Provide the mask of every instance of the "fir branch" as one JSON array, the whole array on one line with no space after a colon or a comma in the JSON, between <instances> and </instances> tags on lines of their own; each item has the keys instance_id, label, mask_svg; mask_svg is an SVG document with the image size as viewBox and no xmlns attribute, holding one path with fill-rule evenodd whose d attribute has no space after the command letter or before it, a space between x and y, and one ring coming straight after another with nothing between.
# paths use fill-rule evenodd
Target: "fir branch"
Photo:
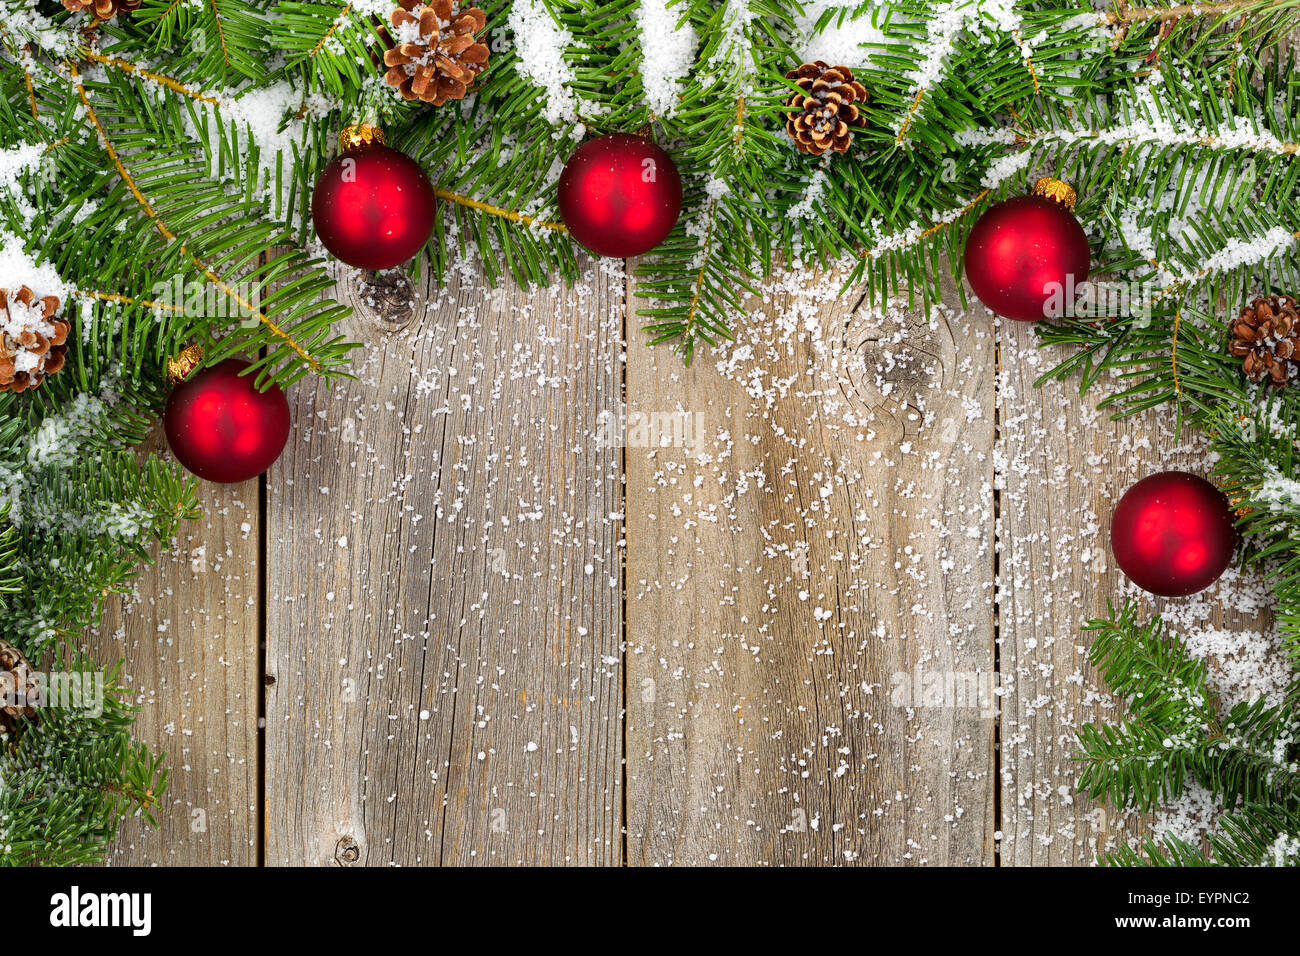
<instances>
[{"instance_id":1,"label":"fir branch","mask_svg":"<svg viewBox=\"0 0 1300 956\"><path fill-rule=\"evenodd\" d=\"M135 306L173 312L180 312L184 310L183 304L131 297L116 293L108 293L95 290L78 290L75 294L81 297L123 305Z\"/></svg>"},{"instance_id":2,"label":"fir branch","mask_svg":"<svg viewBox=\"0 0 1300 956\"><path fill-rule=\"evenodd\" d=\"M0 752L0 821L0 866L83 865L100 861L114 838L121 818L138 815L156 824L152 814L168 783L162 758L129 741L129 730L137 709L126 703L127 692L118 685L119 666L103 675L85 655L71 651L65 673L74 678L73 686L88 687L101 680L102 700L96 709L93 695L78 706L42 706L34 718L21 718L16 738L9 738Z\"/></svg>"},{"instance_id":3,"label":"fir branch","mask_svg":"<svg viewBox=\"0 0 1300 956\"><path fill-rule=\"evenodd\" d=\"M756 0L750 3L733 2L720 7L699 3L690 8L703 40L693 75L686 81L675 118L663 125L688 139L684 175L704 180L702 184L686 188L684 219L693 224L672 234L638 270L638 292L654 303L638 312L651 320L646 327L653 343L672 341L688 364L699 338L710 344L732 337L728 316L741 308L741 294L752 292L756 265L769 268L772 229L760 215L760 198L770 189L769 172L789 144L772 133L779 126L787 85L782 76L794 57L786 39L795 9L783 0Z\"/></svg>"},{"instance_id":4,"label":"fir branch","mask_svg":"<svg viewBox=\"0 0 1300 956\"><path fill-rule=\"evenodd\" d=\"M112 67L128 75L139 76L189 98L216 106L221 106L221 100L191 88L172 78L119 58L105 55L90 49L82 51L81 57L89 61Z\"/></svg>"},{"instance_id":5,"label":"fir branch","mask_svg":"<svg viewBox=\"0 0 1300 956\"><path fill-rule=\"evenodd\" d=\"M307 59L314 59L320 52L328 41L335 35L341 24L347 20L352 11L352 4L348 3L325 31L321 34L320 38L307 54Z\"/></svg>"},{"instance_id":6,"label":"fir branch","mask_svg":"<svg viewBox=\"0 0 1300 956\"><path fill-rule=\"evenodd\" d=\"M1135 605L1130 602L1107 618L1090 622L1083 628L1093 639L1088 658L1115 692L1127 700L1128 716L1116 725L1085 724L1079 731L1080 752L1076 757L1083 767L1078 787L1094 798L1105 796L1117 807L1146 811L1162 801L1179 796L1189 780L1196 780L1230 809L1241 808L1212 840L1213 861L1258 861L1262 852L1249 821L1294 817L1300 778L1294 743L1300 720L1292 704L1272 705L1262 699L1237 705L1222 713L1218 700L1208 692L1206 663L1190 655L1181 640L1165 634L1159 618L1139 625ZM1147 840L1140 846L1102 855L1102 862L1118 865L1186 863L1201 856L1199 850L1177 840Z\"/></svg>"},{"instance_id":7,"label":"fir branch","mask_svg":"<svg viewBox=\"0 0 1300 956\"><path fill-rule=\"evenodd\" d=\"M1269 5L1256 2L1246 2L1235 0L1231 2L1200 4L1180 4L1164 7L1131 8L1126 6L1118 10L1111 10L1099 15L1101 21L1108 25L1184 20L1188 18L1229 18L1235 15L1243 15Z\"/></svg>"},{"instance_id":8,"label":"fir branch","mask_svg":"<svg viewBox=\"0 0 1300 956\"><path fill-rule=\"evenodd\" d=\"M118 173L150 222L166 241L178 243L179 248L210 283L235 303L240 313L252 315L273 335L294 351L313 371L320 372L323 368L321 361L310 354L304 347L220 276L205 262L191 253L189 247L173 233L140 189L135 179L127 169L109 137L107 131L90 102L75 66L70 66L71 76L87 115L97 130L101 143Z\"/></svg>"},{"instance_id":9,"label":"fir branch","mask_svg":"<svg viewBox=\"0 0 1300 956\"><path fill-rule=\"evenodd\" d=\"M307 0L285 0L276 5L276 16L269 24L273 47L287 52L290 58L283 71L304 83L306 92L323 89L346 103L363 99L366 71L370 67L372 52L379 46L381 25L374 18L362 15L353 4ZM364 119L371 103L367 103L347 120Z\"/></svg>"},{"instance_id":10,"label":"fir branch","mask_svg":"<svg viewBox=\"0 0 1300 956\"><path fill-rule=\"evenodd\" d=\"M437 197L463 207L494 216L509 222L531 227L535 226L568 234L568 228L563 222L542 219L515 211L502 208L462 195L441 187L434 187Z\"/></svg>"}]
</instances>

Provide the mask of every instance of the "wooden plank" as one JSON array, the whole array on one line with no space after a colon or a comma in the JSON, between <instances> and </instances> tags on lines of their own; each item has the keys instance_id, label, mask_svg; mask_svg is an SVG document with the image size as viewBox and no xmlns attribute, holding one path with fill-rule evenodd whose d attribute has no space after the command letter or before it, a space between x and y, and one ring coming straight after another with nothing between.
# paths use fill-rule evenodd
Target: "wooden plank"
<instances>
[{"instance_id":1,"label":"wooden plank","mask_svg":"<svg viewBox=\"0 0 1300 956\"><path fill-rule=\"evenodd\" d=\"M115 865L252 865L257 862L260 530L259 481L232 485L201 484L202 519L183 525L174 544L139 579L132 595L110 599L101 628L87 636L87 648L105 668L124 658L123 681L141 710L134 730L135 738L166 754L169 782L158 812L159 830L135 820L124 823L108 863Z\"/></svg>"},{"instance_id":2,"label":"wooden plank","mask_svg":"<svg viewBox=\"0 0 1300 956\"><path fill-rule=\"evenodd\" d=\"M1067 354L1061 350L1039 351L1033 328L1009 321L999 331L1002 372L999 391L1001 470L999 610L1002 676L1006 690L1001 732L1003 863L1009 865L1076 865L1092 863L1099 848L1144 832L1150 822L1089 801L1075 792L1080 768L1074 763L1078 727L1087 721L1114 720L1117 703L1087 662L1087 640L1079 626L1090 618L1105 617L1108 599L1118 602L1138 594L1112 562L1107 531L1114 505L1131 484L1151 473L1177 468L1206 475L1205 439L1190 432L1178 437L1169 408L1117 422L1095 408L1105 387L1080 398L1077 379L1033 388L1035 379ZM1258 580L1229 572L1222 584L1192 599L1142 600L1147 613L1165 612L1203 628L1267 634L1269 621ZM1212 667L1236 666L1239 684L1240 662L1215 660Z\"/></svg>"},{"instance_id":3,"label":"wooden plank","mask_svg":"<svg viewBox=\"0 0 1300 956\"><path fill-rule=\"evenodd\" d=\"M977 686L993 691L993 338L987 331L937 312L933 322L898 309L882 317L845 299L818 305L815 290L839 285L808 282L801 300L775 291L745 319L725 370L705 351L687 371L674 354L633 344L629 358L630 418L690 412L701 418L697 447L661 447L663 435L630 435L627 453L628 859L631 864L989 864L993 858L993 716Z\"/></svg>"},{"instance_id":4,"label":"wooden plank","mask_svg":"<svg viewBox=\"0 0 1300 956\"><path fill-rule=\"evenodd\" d=\"M340 332L367 345L353 368L358 379L332 388L305 382L292 397L296 430L270 488L266 778L267 864L616 863L620 861L621 751L620 455L598 442L597 417L621 395L622 283L596 269L574 289L488 290L481 276L462 271L444 287L424 285L416 312L404 311L408 292L352 286L346 295L360 311Z\"/></svg>"}]
</instances>

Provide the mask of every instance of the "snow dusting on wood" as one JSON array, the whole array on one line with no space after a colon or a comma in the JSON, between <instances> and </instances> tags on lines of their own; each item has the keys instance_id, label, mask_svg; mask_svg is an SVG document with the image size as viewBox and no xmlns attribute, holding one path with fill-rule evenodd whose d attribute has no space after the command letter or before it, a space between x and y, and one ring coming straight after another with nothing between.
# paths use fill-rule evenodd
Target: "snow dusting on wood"
<instances>
[{"instance_id":1,"label":"snow dusting on wood","mask_svg":"<svg viewBox=\"0 0 1300 956\"><path fill-rule=\"evenodd\" d=\"M474 264L460 263L446 286L343 273L357 311L346 332L366 343L349 384L295 388L295 432L259 503L257 485L206 489L207 517L107 623L99 646L127 656L144 734L172 752L173 782L161 834L132 829L118 852L122 862L251 862L255 814L266 813L266 862L343 865L460 862L880 864L1090 863L1098 850L1145 831L1203 834L1218 811L1194 789L1149 820L1117 814L1076 794L1075 733L1121 708L1089 666L1080 625L1117 593L1137 595L1111 563L1105 534L1112 505L1132 482L1158 468L1207 469L1206 444L1158 413L1114 423L1069 383L1032 387L1047 364L1032 329L955 305L871 304L839 295L840 279L797 270L768 281L731 346L683 368L678 357L635 340L637 300L617 263L592 263L573 289L488 288ZM1234 573L1192 600L1148 602L1210 664L1214 690L1229 700L1280 694L1287 676L1264 588L1255 575ZM264 715L266 800L259 811L254 739Z\"/></svg>"}]
</instances>

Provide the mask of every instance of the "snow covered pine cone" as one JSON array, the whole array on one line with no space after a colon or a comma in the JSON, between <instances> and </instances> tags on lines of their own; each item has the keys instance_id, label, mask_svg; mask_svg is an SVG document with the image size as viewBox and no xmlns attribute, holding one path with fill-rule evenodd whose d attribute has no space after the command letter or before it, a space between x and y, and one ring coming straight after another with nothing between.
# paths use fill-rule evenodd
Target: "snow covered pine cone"
<instances>
[{"instance_id":1,"label":"snow covered pine cone","mask_svg":"<svg viewBox=\"0 0 1300 956\"><path fill-rule=\"evenodd\" d=\"M1229 348L1230 354L1243 359L1243 371L1253 381L1260 381L1267 377L1275 386L1283 386L1300 372L1300 314L1294 297L1274 295L1255 299L1250 305L1243 308L1239 317L1231 326L1232 339Z\"/></svg>"},{"instance_id":2,"label":"snow covered pine cone","mask_svg":"<svg viewBox=\"0 0 1300 956\"><path fill-rule=\"evenodd\" d=\"M56 373L64 366L67 348L66 343L71 323L56 316L60 302L57 296L47 296L38 300L30 288L24 286L12 298L8 290L0 288L0 392L11 391L17 393L39 386L46 376Z\"/></svg>"},{"instance_id":3,"label":"snow covered pine cone","mask_svg":"<svg viewBox=\"0 0 1300 956\"><path fill-rule=\"evenodd\" d=\"M39 700L40 689L34 670L24 656L15 646L0 638L0 732L12 732L20 716L34 717L36 712L29 700Z\"/></svg>"},{"instance_id":4,"label":"snow covered pine cone","mask_svg":"<svg viewBox=\"0 0 1300 956\"><path fill-rule=\"evenodd\" d=\"M143 0L62 0L63 6L71 12L90 10L98 20L107 20L122 12L131 12L139 7Z\"/></svg>"},{"instance_id":5,"label":"snow covered pine cone","mask_svg":"<svg viewBox=\"0 0 1300 956\"><path fill-rule=\"evenodd\" d=\"M393 10L390 19L396 39L384 55L385 82L398 88L405 99L427 102L439 106L449 100L463 98L473 80L487 65L489 50L475 35L485 29L486 17L481 9L474 7L455 10L451 0L399 0L402 9Z\"/></svg>"},{"instance_id":6,"label":"snow covered pine cone","mask_svg":"<svg viewBox=\"0 0 1300 956\"><path fill-rule=\"evenodd\" d=\"M801 92L792 93L785 104L791 111L787 115L786 131L801 152L819 156L828 150L843 153L849 149L853 129L865 127L866 123L859 106L869 97L865 86L855 79L851 70L843 66L830 66L819 60L785 73L786 78L795 81Z\"/></svg>"}]
</instances>

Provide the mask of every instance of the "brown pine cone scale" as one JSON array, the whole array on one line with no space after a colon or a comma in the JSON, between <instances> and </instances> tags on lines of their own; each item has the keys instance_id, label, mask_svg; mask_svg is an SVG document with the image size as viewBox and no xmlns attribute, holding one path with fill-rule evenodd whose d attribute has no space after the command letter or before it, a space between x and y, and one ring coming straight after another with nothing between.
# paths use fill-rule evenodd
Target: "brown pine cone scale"
<instances>
[{"instance_id":1,"label":"brown pine cone scale","mask_svg":"<svg viewBox=\"0 0 1300 956\"><path fill-rule=\"evenodd\" d=\"M56 314L60 304L58 297L48 296L38 299L29 287L24 286L15 294L0 287L0 391L22 392L39 386L46 377L59 371L65 364L70 323Z\"/></svg>"},{"instance_id":2,"label":"brown pine cone scale","mask_svg":"<svg viewBox=\"0 0 1300 956\"><path fill-rule=\"evenodd\" d=\"M120 13L125 13L133 11L139 7L143 0L62 0L63 6L70 11L75 12L85 10L91 12L98 20L108 20Z\"/></svg>"},{"instance_id":3,"label":"brown pine cone scale","mask_svg":"<svg viewBox=\"0 0 1300 956\"><path fill-rule=\"evenodd\" d=\"M20 717L34 717L37 713L30 701L40 701L41 693L38 675L18 648L0 638L0 731L8 733L14 730Z\"/></svg>"},{"instance_id":4,"label":"brown pine cone scale","mask_svg":"<svg viewBox=\"0 0 1300 956\"><path fill-rule=\"evenodd\" d=\"M849 149L853 130L865 127L866 121L860 107L869 98L865 86L855 79L851 70L843 66L830 66L821 60L801 65L798 69L786 73L786 79L794 80L800 91L790 95L785 104L788 109L786 131L800 151L812 155L820 155L828 151L843 153Z\"/></svg>"},{"instance_id":5,"label":"brown pine cone scale","mask_svg":"<svg viewBox=\"0 0 1300 956\"><path fill-rule=\"evenodd\" d=\"M1274 295L1255 299L1249 306L1243 307L1239 316L1232 324L1229 353L1243 360L1243 372L1253 381L1261 381L1266 378L1275 386L1284 386L1291 379L1300 375L1300 315L1295 297Z\"/></svg>"},{"instance_id":6,"label":"brown pine cone scale","mask_svg":"<svg viewBox=\"0 0 1300 956\"><path fill-rule=\"evenodd\" d=\"M487 67L489 49L475 37L486 27L486 15L478 7L454 8L452 0L399 0L401 8L393 11L390 18L392 29L385 32L392 45L384 54L385 82L397 87L404 98L438 105L463 98L476 76Z\"/></svg>"}]
</instances>

